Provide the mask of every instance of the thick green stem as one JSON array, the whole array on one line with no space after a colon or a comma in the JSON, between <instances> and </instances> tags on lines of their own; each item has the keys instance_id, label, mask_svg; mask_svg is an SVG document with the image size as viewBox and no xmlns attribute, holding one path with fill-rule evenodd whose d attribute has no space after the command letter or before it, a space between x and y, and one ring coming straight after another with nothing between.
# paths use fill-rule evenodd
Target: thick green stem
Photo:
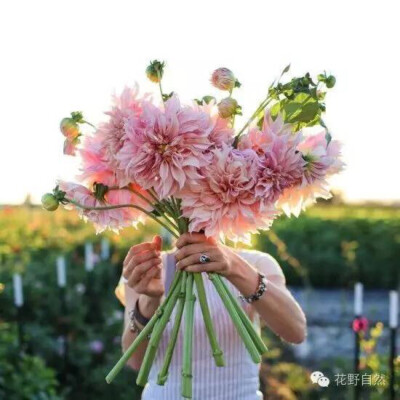
<instances>
[{"instance_id":1,"label":"thick green stem","mask_svg":"<svg viewBox=\"0 0 400 400\"><path fill-rule=\"evenodd\" d=\"M165 306L162 314L158 320L155 326L151 335L149 343L146 350L142 364L137 377L136 383L140 386L144 386L147 382L150 371L152 365L163 333L166 325L169 320L171 315L179 296L180 292L180 288L178 284L173 288L173 292L171 296L168 300Z\"/></svg>"},{"instance_id":2,"label":"thick green stem","mask_svg":"<svg viewBox=\"0 0 400 400\"><path fill-rule=\"evenodd\" d=\"M137 349L142 342L147 339L148 336L152 331L162 312L162 308L160 307L153 316L129 347L122 356L105 378L107 383L111 383L117 375L125 365L132 355Z\"/></svg>"},{"instance_id":3,"label":"thick green stem","mask_svg":"<svg viewBox=\"0 0 400 400\"><path fill-rule=\"evenodd\" d=\"M224 288L217 274L213 273L210 273L209 276L213 283L227 310L234 324L246 347L254 363L261 363L261 358L257 348L244 325L243 325L240 317Z\"/></svg>"},{"instance_id":4,"label":"thick green stem","mask_svg":"<svg viewBox=\"0 0 400 400\"><path fill-rule=\"evenodd\" d=\"M194 280L196 285L197 293L200 305L202 312L207 334L208 336L214 359L217 366L221 367L225 365L223 353L218 343L213 324L207 300L204 285L203 278L201 273L194 273Z\"/></svg>"},{"instance_id":5,"label":"thick green stem","mask_svg":"<svg viewBox=\"0 0 400 400\"><path fill-rule=\"evenodd\" d=\"M139 197L146 202L162 215L167 221L169 223L173 226L172 227L178 230L180 228L176 224L174 220L171 220L167 213L168 211L163 208L162 203L157 200L154 203L149 199L143 195L139 192L131 188L127 187L126 189L133 193Z\"/></svg>"},{"instance_id":6,"label":"thick green stem","mask_svg":"<svg viewBox=\"0 0 400 400\"><path fill-rule=\"evenodd\" d=\"M138 347L151 333L156 323L162 314L164 309L169 301L175 288L178 284L180 280L182 272L178 271L175 275L175 277L171 285L171 288L168 294L163 303L157 310L153 316L122 356L109 373L106 377L107 383L111 383L124 366L131 356L136 351Z\"/></svg>"},{"instance_id":7,"label":"thick green stem","mask_svg":"<svg viewBox=\"0 0 400 400\"><path fill-rule=\"evenodd\" d=\"M182 373L182 382L181 393L184 398L192 399L192 355L193 341L194 319L194 306L196 298L193 292L193 274L189 273L186 280L185 307L185 326L183 342L183 350Z\"/></svg>"},{"instance_id":8,"label":"thick green stem","mask_svg":"<svg viewBox=\"0 0 400 400\"><path fill-rule=\"evenodd\" d=\"M226 285L223 279L220 276L216 277L220 280L226 292L240 317L243 324L246 328L254 343L258 350L260 355L262 355L268 351L268 349L264 342L254 327L252 322L247 314L235 297Z\"/></svg>"},{"instance_id":9,"label":"thick green stem","mask_svg":"<svg viewBox=\"0 0 400 400\"><path fill-rule=\"evenodd\" d=\"M181 282L180 291L175 319L173 328L171 334L170 340L167 347L162 367L158 375L157 384L164 385L167 380L169 367L171 362L173 353L177 340L182 319L185 303L186 279L187 273L183 271Z\"/></svg>"}]
</instances>

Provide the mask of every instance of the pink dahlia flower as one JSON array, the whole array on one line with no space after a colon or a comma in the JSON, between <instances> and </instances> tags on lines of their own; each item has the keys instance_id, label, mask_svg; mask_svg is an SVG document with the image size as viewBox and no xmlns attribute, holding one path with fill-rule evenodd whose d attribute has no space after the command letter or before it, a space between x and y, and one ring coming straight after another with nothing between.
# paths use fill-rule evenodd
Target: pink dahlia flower
<instances>
[{"instance_id":1,"label":"pink dahlia flower","mask_svg":"<svg viewBox=\"0 0 400 400\"><path fill-rule=\"evenodd\" d=\"M125 133L125 125L127 121L132 118L136 118L142 111L142 103L143 99L138 98L139 89L137 84L132 88L126 87L120 96L114 95L113 98L114 104L111 110L104 113L109 116L109 120L99 126L97 134L98 134L102 137L105 155L111 168L115 170L118 168L118 162L116 158L118 153L123 146Z\"/></svg>"},{"instance_id":2,"label":"pink dahlia flower","mask_svg":"<svg viewBox=\"0 0 400 400\"><path fill-rule=\"evenodd\" d=\"M142 222L144 217L140 211L134 208L121 208L105 210L93 210L83 209L72 203L68 203L65 208L72 209L76 209L81 217L86 220L90 220L95 226L97 234L107 229L117 232L122 228L133 225L135 226L138 222ZM137 204L137 197L129 191L124 189L109 191L106 195L104 201L97 199L92 191L82 185L69 182L58 181L59 189L65 192L65 196L69 201L73 201L82 206L91 208L94 207L103 207L112 205L129 204Z\"/></svg>"},{"instance_id":3,"label":"pink dahlia flower","mask_svg":"<svg viewBox=\"0 0 400 400\"><path fill-rule=\"evenodd\" d=\"M200 105L195 105L196 108L202 112L206 113L211 119L211 125L212 127L208 137L209 141L215 146L219 147L223 144L231 145L234 140L234 131L230 125L230 121L226 119L220 117L217 104L213 101L208 104Z\"/></svg>"},{"instance_id":4,"label":"pink dahlia flower","mask_svg":"<svg viewBox=\"0 0 400 400\"><path fill-rule=\"evenodd\" d=\"M299 142L300 133L296 134L292 133L292 124L284 124L282 116L280 114L273 120L268 109L266 109L264 116L263 124L261 131L256 127L250 128L247 134L243 135L240 139L238 146L239 149L246 149L250 148L257 152L257 154L264 154L270 145L275 139L278 136L287 136L289 141L291 141L295 144Z\"/></svg>"},{"instance_id":5,"label":"pink dahlia flower","mask_svg":"<svg viewBox=\"0 0 400 400\"><path fill-rule=\"evenodd\" d=\"M161 198L172 195L183 188L186 182L191 179L195 179L199 177L197 169L207 164L209 157L207 151L212 144L208 137L213 127L207 114L189 107L181 107L178 97L174 96L165 103L165 112L149 103L143 103L143 112L139 120L133 118L126 128L127 134L127 139L117 157L121 167L130 181L135 182L145 189L153 187Z\"/></svg>"},{"instance_id":6,"label":"pink dahlia flower","mask_svg":"<svg viewBox=\"0 0 400 400\"><path fill-rule=\"evenodd\" d=\"M330 188L327 178L332 174L340 171L345 166L340 157L340 143L336 141L327 142L324 130L318 134L309 136L302 142L297 147L306 163L304 167L303 176L300 185L286 189L283 193L278 202L278 206L283 209L286 214L298 216L301 211L305 209L307 205L314 202L319 198L328 199L331 197Z\"/></svg>"},{"instance_id":7,"label":"pink dahlia flower","mask_svg":"<svg viewBox=\"0 0 400 400\"><path fill-rule=\"evenodd\" d=\"M284 190L299 184L302 180L304 167L305 163L300 152L296 149L295 142L291 140L288 135L283 136L275 136L266 148L265 152L260 157L262 165L255 189L257 195L262 197L271 202L275 202Z\"/></svg>"},{"instance_id":8,"label":"pink dahlia flower","mask_svg":"<svg viewBox=\"0 0 400 400\"><path fill-rule=\"evenodd\" d=\"M225 145L212 151L213 157L210 163L201 169L203 178L192 181L186 189L179 194L182 199L182 214L191 220L189 228L190 232L196 232L204 230L206 236L213 237L219 236L235 240L249 241L251 233L255 233L259 229L268 229L277 213L273 205L264 201L256 196L254 191L259 169L259 160L255 152L249 149L241 151Z\"/></svg>"},{"instance_id":9,"label":"pink dahlia flower","mask_svg":"<svg viewBox=\"0 0 400 400\"><path fill-rule=\"evenodd\" d=\"M81 169L82 173L77 177L90 186L97 182L109 186L119 186L120 184L119 179L117 179L118 171L111 168L106 154L107 150L104 144L104 132L98 131L95 135L89 136L85 136L80 150L81 162Z\"/></svg>"},{"instance_id":10,"label":"pink dahlia flower","mask_svg":"<svg viewBox=\"0 0 400 400\"><path fill-rule=\"evenodd\" d=\"M299 132L293 133L290 125L284 124L280 115L273 121L268 111L266 111L262 130L255 128L250 129L248 133L240 138L238 149L251 149L256 152L260 159L261 166L255 190L257 196L263 197L266 201L275 202L285 189L297 185L302 181L305 162L297 147L303 135Z\"/></svg>"}]
</instances>

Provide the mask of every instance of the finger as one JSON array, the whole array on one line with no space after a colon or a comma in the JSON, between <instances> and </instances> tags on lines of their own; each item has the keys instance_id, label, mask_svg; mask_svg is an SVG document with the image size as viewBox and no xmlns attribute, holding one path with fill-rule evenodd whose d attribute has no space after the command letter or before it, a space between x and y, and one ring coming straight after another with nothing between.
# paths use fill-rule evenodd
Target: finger
<instances>
[{"instance_id":1,"label":"finger","mask_svg":"<svg viewBox=\"0 0 400 400\"><path fill-rule=\"evenodd\" d=\"M156 277L159 271L160 270L156 267L154 267L147 271L147 272L143 277L139 283L138 282L137 288L138 290L142 290L146 289L152 279Z\"/></svg>"},{"instance_id":2,"label":"finger","mask_svg":"<svg viewBox=\"0 0 400 400\"><path fill-rule=\"evenodd\" d=\"M147 261L136 266L132 271L128 279L129 284L130 286L134 286L141 280L143 276L150 268L154 267L161 268L161 260L157 258L153 258L153 259Z\"/></svg>"},{"instance_id":3,"label":"finger","mask_svg":"<svg viewBox=\"0 0 400 400\"><path fill-rule=\"evenodd\" d=\"M132 258L128 264L123 267L123 276L128 280L134 268L143 263L150 260L159 258L158 259L161 261L160 253L154 250L150 250L136 255L133 255Z\"/></svg>"},{"instance_id":4,"label":"finger","mask_svg":"<svg viewBox=\"0 0 400 400\"><path fill-rule=\"evenodd\" d=\"M191 265L198 264L200 263L200 258L202 254L206 254L210 259L209 263L210 262L214 262L221 261L221 258L218 252L209 251L205 253L203 252L192 254L182 259L176 263L176 267L179 269L183 269Z\"/></svg>"},{"instance_id":5,"label":"finger","mask_svg":"<svg viewBox=\"0 0 400 400\"><path fill-rule=\"evenodd\" d=\"M150 250L154 248L154 244L151 242L147 242L132 246L129 250L125 258L124 263L129 263L129 262L133 256L134 255L147 250Z\"/></svg>"},{"instance_id":6,"label":"finger","mask_svg":"<svg viewBox=\"0 0 400 400\"><path fill-rule=\"evenodd\" d=\"M176 248L180 248L188 244L196 243L200 243L204 242L213 243L214 240L212 238L208 238L202 233L185 233L179 237L176 243Z\"/></svg>"},{"instance_id":7,"label":"finger","mask_svg":"<svg viewBox=\"0 0 400 400\"><path fill-rule=\"evenodd\" d=\"M156 235L156 237L155 235L152 242L155 246L155 249L159 251L161 251L162 247L162 245L163 241L161 236L160 235Z\"/></svg>"},{"instance_id":8,"label":"finger","mask_svg":"<svg viewBox=\"0 0 400 400\"><path fill-rule=\"evenodd\" d=\"M204 243L189 244L182 247L178 250L177 250L175 254L175 258L178 262L179 261L193 254L204 253L210 252L214 247L208 243Z\"/></svg>"},{"instance_id":9,"label":"finger","mask_svg":"<svg viewBox=\"0 0 400 400\"><path fill-rule=\"evenodd\" d=\"M209 262L211 263L203 264L194 264L187 267L185 269L186 272L221 272L222 270L223 264L219 262Z\"/></svg>"}]
</instances>

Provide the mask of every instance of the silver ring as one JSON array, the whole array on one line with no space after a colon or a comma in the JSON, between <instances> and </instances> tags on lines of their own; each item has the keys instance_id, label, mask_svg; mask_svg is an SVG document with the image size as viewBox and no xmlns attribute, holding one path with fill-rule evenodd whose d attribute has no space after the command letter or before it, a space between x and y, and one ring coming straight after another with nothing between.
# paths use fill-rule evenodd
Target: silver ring
<instances>
[{"instance_id":1,"label":"silver ring","mask_svg":"<svg viewBox=\"0 0 400 400\"><path fill-rule=\"evenodd\" d=\"M204 264L210 262L210 258L209 256L205 254L201 254L199 260L201 264Z\"/></svg>"},{"instance_id":2,"label":"silver ring","mask_svg":"<svg viewBox=\"0 0 400 400\"><path fill-rule=\"evenodd\" d=\"M127 284L128 283L128 279L126 279L122 274L122 279L121 277L122 283Z\"/></svg>"}]
</instances>

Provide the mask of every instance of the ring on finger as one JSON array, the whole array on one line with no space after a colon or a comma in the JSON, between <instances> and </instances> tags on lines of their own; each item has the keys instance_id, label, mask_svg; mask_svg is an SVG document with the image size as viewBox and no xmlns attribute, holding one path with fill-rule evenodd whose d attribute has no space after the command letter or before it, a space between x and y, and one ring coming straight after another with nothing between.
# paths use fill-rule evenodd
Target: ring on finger
<instances>
[{"instance_id":1,"label":"ring on finger","mask_svg":"<svg viewBox=\"0 0 400 400\"><path fill-rule=\"evenodd\" d=\"M199 262L202 264L205 264L211 261L210 257L206 254L201 254L199 258Z\"/></svg>"}]
</instances>

